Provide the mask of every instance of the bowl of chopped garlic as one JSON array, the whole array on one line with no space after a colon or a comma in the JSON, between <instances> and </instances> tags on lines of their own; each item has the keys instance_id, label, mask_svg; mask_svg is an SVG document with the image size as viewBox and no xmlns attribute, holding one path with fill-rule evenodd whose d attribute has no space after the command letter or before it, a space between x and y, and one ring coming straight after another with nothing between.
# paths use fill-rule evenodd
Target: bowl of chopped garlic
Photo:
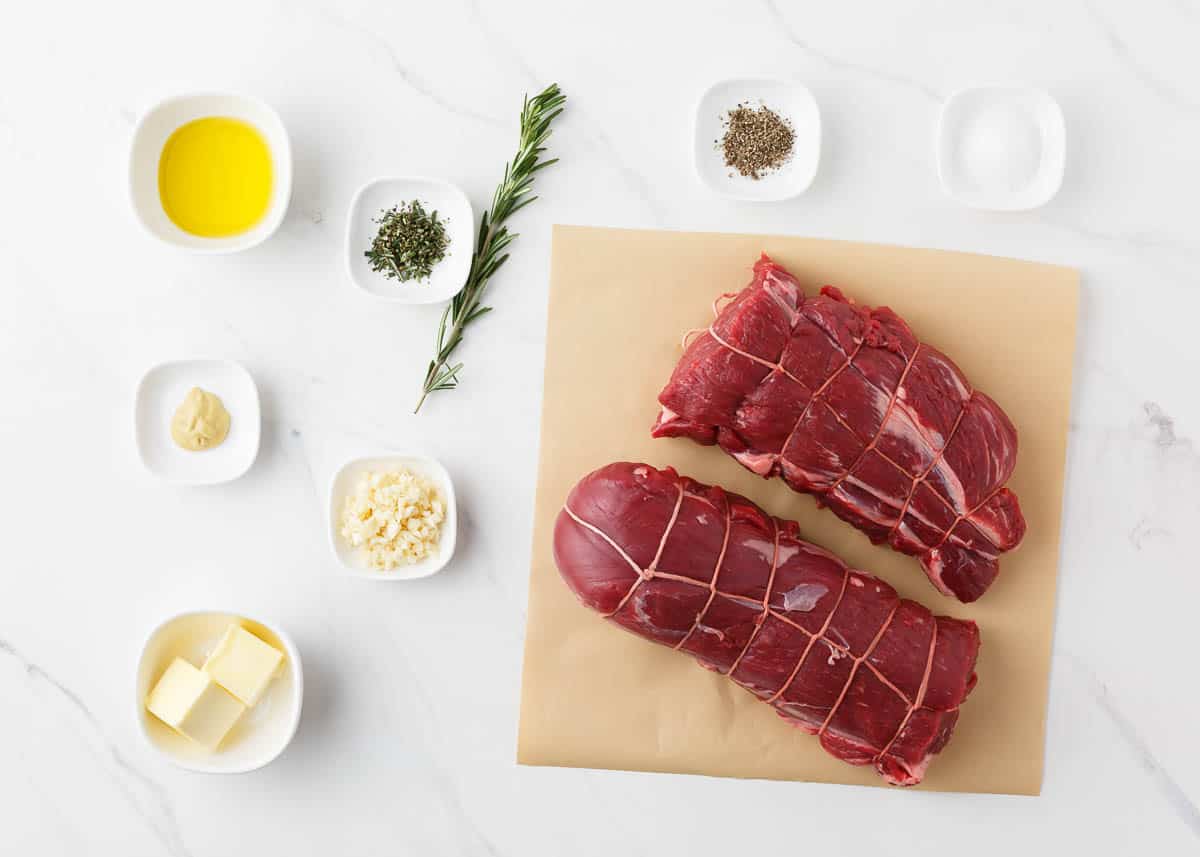
<instances>
[{"instance_id":1,"label":"bowl of chopped garlic","mask_svg":"<svg viewBox=\"0 0 1200 857\"><path fill-rule=\"evenodd\" d=\"M333 553L344 570L354 576L388 580L409 580L427 577L439 571L448 563L455 549L457 521L455 497L450 475L437 460L424 456L383 453L351 459L338 469L330 483L329 534Z\"/></svg>"}]
</instances>

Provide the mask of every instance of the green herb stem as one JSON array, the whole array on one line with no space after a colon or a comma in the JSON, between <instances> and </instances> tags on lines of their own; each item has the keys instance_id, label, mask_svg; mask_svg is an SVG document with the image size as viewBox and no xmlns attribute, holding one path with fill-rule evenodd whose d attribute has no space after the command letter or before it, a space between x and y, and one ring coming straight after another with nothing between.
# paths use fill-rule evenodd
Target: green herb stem
<instances>
[{"instance_id":1,"label":"green herb stem","mask_svg":"<svg viewBox=\"0 0 1200 857\"><path fill-rule=\"evenodd\" d=\"M505 168L503 179L496 189L490 209L483 213L468 277L463 287L448 304L439 324L434 357L429 364L420 396L413 413L419 412L430 393L452 389L457 386L463 362L451 363L451 358L463 338L465 327L492 310L490 306L482 306L480 301L490 279L509 257L506 249L518 235L507 230L506 220L538 197L531 194L536 172L557 162L557 158L541 161L545 143L551 133L551 122L562 112L566 97L554 83L531 99L526 95L520 117L520 143L516 154Z\"/></svg>"}]
</instances>

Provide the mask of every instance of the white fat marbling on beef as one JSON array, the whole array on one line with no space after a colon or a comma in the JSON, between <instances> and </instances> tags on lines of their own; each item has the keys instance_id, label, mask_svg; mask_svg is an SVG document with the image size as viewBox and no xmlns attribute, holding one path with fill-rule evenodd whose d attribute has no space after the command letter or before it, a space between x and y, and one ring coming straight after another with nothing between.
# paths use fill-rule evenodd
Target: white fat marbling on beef
<instances>
[{"instance_id":1,"label":"white fat marbling on beef","mask_svg":"<svg viewBox=\"0 0 1200 857\"><path fill-rule=\"evenodd\" d=\"M906 514L906 519L899 524L896 529L896 537L898 542L911 548L916 552L923 552L931 546L924 543L912 529L907 520L910 515L920 521L920 517L913 513L910 506L909 510Z\"/></svg>"},{"instance_id":2,"label":"white fat marbling on beef","mask_svg":"<svg viewBox=\"0 0 1200 857\"><path fill-rule=\"evenodd\" d=\"M884 778L889 784L896 785L913 785L922 781L926 773L934 754L926 754L920 762L910 765L904 766L907 772L907 776L896 777L884 774Z\"/></svg>"},{"instance_id":3,"label":"white fat marbling on beef","mask_svg":"<svg viewBox=\"0 0 1200 857\"><path fill-rule=\"evenodd\" d=\"M741 542L744 546L752 550L764 559L768 566L775 562L775 546L774 542L755 538L746 538Z\"/></svg>"},{"instance_id":4,"label":"white fat marbling on beef","mask_svg":"<svg viewBox=\"0 0 1200 857\"><path fill-rule=\"evenodd\" d=\"M827 587L821 584L811 583L800 584L785 592L782 597L784 609L788 611L805 612L810 612L828 591Z\"/></svg>"},{"instance_id":5,"label":"white fat marbling on beef","mask_svg":"<svg viewBox=\"0 0 1200 857\"><path fill-rule=\"evenodd\" d=\"M774 453L758 452L750 450L733 453L732 457L749 470L760 476L765 476L769 475L779 459L778 455Z\"/></svg>"},{"instance_id":6,"label":"white fat marbling on beef","mask_svg":"<svg viewBox=\"0 0 1200 857\"><path fill-rule=\"evenodd\" d=\"M645 601L646 597L646 590L639 590L634 596L632 600L635 615L645 628L652 631L659 629L646 609Z\"/></svg>"},{"instance_id":7,"label":"white fat marbling on beef","mask_svg":"<svg viewBox=\"0 0 1200 857\"><path fill-rule=\"evenodd\" d=\"M957 513L961 515L968 512L969 508L964 488L958 474L943 459L939 459L932 471L936 475L936 479L930 480L935 484L939 485L939 493L943 493Z\"/></svg>"},{"instance_id":8,"label":"white fat marbling on beef","mask_svg":"<svg viewBox=\"0 0 1200 857\"><path fill-rule=\"evenodd\" d=\"M793 281L776 276L768 276L764 283L764 289L782 311L789 327L795 326L798 315L798 308L800 300L799 290Z\"/></svg>"},{"instance_id":9,"label":"white fat marbling on beef","mask_svg":"<svg viewBox=\"0 0 1200 857\"><path fill-rule=\"evenodd\" d=\"M856 513L861 517L885 527L892 527L906 498L889 497L876 487L868 484L853 475L845 479L843 484L855 487L878 502L877 506L863 505L861 499L852 497L840 487L831 494L848 503L854 502Z\"/></svg>"},{"instance_id":10,"label":"white fat marbling on beef","mask_svg":"<svg viewBox=\"0 0 1200 857\"><path fill-rule=\"evenodd\" d=\"M945 438L935 427L926 423L908 407L907 403L898 398L887 420L883 426L883 434L898 444L907 446L916 451L927 464L933 454L942 447Z\"/></svg>"},{"instance_id":11,"label":"white fat marbling on beef","mask_svg":"<svg viewBox=\"0 0 1200 857\"><path fill-rule=\"evenodd\" d=\"M801 552L802 548L800 544L781 541L778 548L777 566L782 567Z\"/></svg>"}]
</instances>

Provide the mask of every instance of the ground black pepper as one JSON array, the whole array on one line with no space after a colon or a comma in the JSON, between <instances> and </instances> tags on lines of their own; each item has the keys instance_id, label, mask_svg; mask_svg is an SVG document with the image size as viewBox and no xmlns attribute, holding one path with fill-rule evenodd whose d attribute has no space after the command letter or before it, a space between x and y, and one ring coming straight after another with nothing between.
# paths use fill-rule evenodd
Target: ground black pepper
<instances>
[{"instance_id":1,"label":"ground black pepper","mask_svg":"<svg viewBox=\"0 0 1200 857\"><path fill-rule=\"evenodd\" d=\"M725 166L734 168L742 175L757 180L765 173L779 168L791 157L795 135L790 121L764 105L753 108L744 101L728 112L723 121L726 131L718 145L723 154Z\"/></svg>"}]
</instances>

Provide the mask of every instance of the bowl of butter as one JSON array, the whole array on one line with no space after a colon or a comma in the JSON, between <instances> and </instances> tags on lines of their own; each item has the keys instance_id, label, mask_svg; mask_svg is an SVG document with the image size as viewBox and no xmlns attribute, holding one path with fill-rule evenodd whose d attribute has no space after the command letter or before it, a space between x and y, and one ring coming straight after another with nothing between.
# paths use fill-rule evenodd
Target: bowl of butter
<instances>
[{"instance_id":1,"label":"bowl of butter","mask_svg":"<svg viewBox=\"0 0 1200 857\"><path fill-rule=\"evenodd\" d=\"M303 676L300 655L290 638L278 627L228 612L198 611L175 615L158 625L147 638L138 666L136 686L137 713L140 730L151 747L172 763L189 770L210 773L244 773L263 767L282 753L296 732L302 708Z\"/></svg>"}]
</instances>

